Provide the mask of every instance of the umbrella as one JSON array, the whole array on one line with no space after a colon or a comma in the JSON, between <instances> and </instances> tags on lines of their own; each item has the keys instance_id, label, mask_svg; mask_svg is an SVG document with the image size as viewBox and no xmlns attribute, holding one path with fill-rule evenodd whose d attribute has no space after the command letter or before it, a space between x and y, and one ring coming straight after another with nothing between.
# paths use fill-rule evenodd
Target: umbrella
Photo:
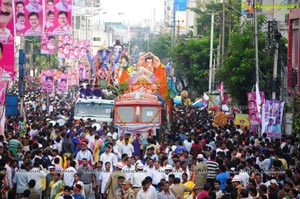
<instances>
[{"instance_id":1,"label":"umbrella","mask_svg":"<svg viewBox=\"0 0 300 199\"><path fill-rule=\"evenodd\" d=\"M94 123L93 125L92 123L92 128L96 127L96 130L99 131L101 127L100 124L96 123Z\"/></svg>"},{"instance_id":2,"label":"umbrella","mask_svg":"<svg viewBox=\"0 0 300 199\"><path fill-rule=\"evenodd\" d=\"M181 97L182 96L176 96L174 99L174 104L182 104Z\"/></svg>"},{"instance_id":3,"label":"umbrella","mask_svg":"<svg viewBox=\"0 0 300 199\"><path fill-rule=\"evenodd\" d=\"M199 107L205 106L204 105L203 99L200 99L198 100L192 104L192 106Z\"/></svg>"},{"instance_id":4,"label":"umbrella","mask_svg":"<svg viewBox=\"0 0 300 199\"><path fill-rule=\"evenodd\" d=\"M64 119L60 119L58 120L57 121L57 122L60 127L64 125L66 122Z\"/></svg>"}]
</instances>

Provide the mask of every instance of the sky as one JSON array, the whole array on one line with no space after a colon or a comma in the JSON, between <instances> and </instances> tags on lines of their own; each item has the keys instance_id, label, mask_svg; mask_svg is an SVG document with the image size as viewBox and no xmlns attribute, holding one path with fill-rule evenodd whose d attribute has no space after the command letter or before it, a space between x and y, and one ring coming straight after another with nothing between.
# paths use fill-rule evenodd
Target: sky
<instances>
[{"instance_id":1,"label":"sky","mask_svg":"<svg viewBox=\"0 0 300 199\"><path fill-rule=\"evenodd\" d=\"M160 20L163 19L163 10L164 0L101 0L101 6L106 13L105 17L106 17L113 21L117 21L121 17L124 19L118 21L124 21L128 23L133 24L137 23L143 20L144 19L151 19L153 16L154 10L155 8L155 16L156 20Z\"/></svg>"}]
</instances>

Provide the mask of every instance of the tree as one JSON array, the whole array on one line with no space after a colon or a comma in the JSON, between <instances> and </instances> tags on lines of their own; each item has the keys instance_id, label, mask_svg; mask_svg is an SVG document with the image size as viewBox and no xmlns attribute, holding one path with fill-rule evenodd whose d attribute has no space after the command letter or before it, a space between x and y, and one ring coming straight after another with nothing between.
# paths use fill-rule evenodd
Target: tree
<instances>
[{"instance_id":1,"label":"tree","mask_svg":"<svg viewBox=\"0 0 300 199\"><path fill-rule=\"evenodd\" d=\"M51 55L49 55L41 54L40 45L40 41L41 43L40 37L32 36L30 37L26 37L25 44L25 50L26 54L31 55L32 62L33 66L30 66L31 68L40 70L49 68L57 68L58 66L57 54Z\"/></svg>"},{"instance_id":2,"label":"tree","mask_svg":"<svg viewBox=\"0 0 300 199\"><path fill-rule=\"evenodd\" d=\"M204 37L199 39L195 38L195 39L180 40L174 47L172 51L172 59L176 69L177 76L178 76L186 80L189 88L183 88L195 92L195 94L200 95L205 91L207 91L208 87L209 60L209 55L210 37Z\"/></svg>"},{"instance_id":3,"label":"tree","mask_svg":"<svg viewBox=\"0 0 300 199\"><path fill-rule=\"evenodd\" d=\"M247 92L250 92L255 84L256 77L255 76L255 56L254 33L254 25L250 22L246 22L242 24L242 25L240 30L235 30L231 35L229 45L229 51L220 70L218 71L217 76L224 82L226 89L231 95L236 102L241 105L247 105ZM265 18L261 16L258 21L259 26L258 41L259 66L260 72L260 90L265 92L266 97L268 98L272 90L272 84L273 62L274 61L272 53L268 53L266 49L266 41L267 35L264 31L263 33L261 27L265 22ZM270 52L275 52L271 50Z\"/></svg>"}]
</instances>

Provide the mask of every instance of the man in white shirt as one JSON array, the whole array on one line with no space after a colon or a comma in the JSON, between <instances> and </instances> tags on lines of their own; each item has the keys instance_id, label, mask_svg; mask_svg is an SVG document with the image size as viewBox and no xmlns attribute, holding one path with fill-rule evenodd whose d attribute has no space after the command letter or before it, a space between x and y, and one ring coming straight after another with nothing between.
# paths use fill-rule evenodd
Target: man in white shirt
<instances>
[{"instance_id":1,"label":"man in white shirt","mask_svg":"<svg viewBox=\"0 0 300 199\"><path fill-rule=\"evenodd\" d=\"M165 176L164 171L160 166L159 162L156 159L153 164L154 165L154 169L152 171L152 176L150 176L152 179L152 184L155 186L153 187L157 187L159 182L162 180L160 179L165 179Z\"/></svg>"},{"instance_id":2,"label":"man in white shirt","mask_svg":"<svg viewBox=\"0 0 300 199\"><path fill-rule=\"evenodd\" d=\"M35 161L33 165L33 167L29 172L29 176L28 180L30 181L31 180L35 180L36 183L35 188L40 195L42 195L42 179L46 177L47 174L40 168L40 162L36 161Z\"/></svg>"},{"instance_id":3,"label":"man in white shirt","mask_svg":"<svg viewBox=\"0 0 300 199\"><path fill-rule=\"evenodd\" d=\"M25 164L22 164L20 169L16 171L15 175L13 179L13 183L17 184L16 191L16 196L17 198L21 198L24 191L24 190L28 189L28 181L29 183L28 176L28 171L27 173Z\"/></svg>"},{"instance_id":4,"label":"man in white shirt","mask_svg":"<svg viewBox=\"0 0 300 199\"><path fill-rule=\"evenodd\" d=\"M153 192L148 188L150 188L150 184L147 180L143 180L142 183L142 187L143 187L137 194L137 195L136 199L155 199L156 197L157 196L153 194Z\"/></svg>"},{"instance_id":5,"label":"man in white shirt","mask_svg":"<svg viewBox=\"0 0 300 199\"><path fill-rule=\"evenodd\" d=\"M92 166L94 163L93 157L92 153L88 150L87 149L87 144L84 142L82 142L80 146L81 146L81 150L77 153L76 157L76 161L78 161L78 165L81 165L82 163L82 159L85 158L87 159L88 163Z\"/></svg>"},{"instance_id":6,"label":"man in white shirt","mask_svg":"<svg viewBox=\"0 0 300 199\"><path fill-rule=\"evenodd\" d=\"M129 144L129 138L125 138L125 142L123 145L122 143L121 150L120 149L121 153L122 154L126 153L129 157L132 157L132 153L134 152L134 148L132 144Z\"/></svg>"},{"instance_id":7,"label":"man in white shirt","mask_svg":"<svg viewBox=\"0 0 300 199\"><path fill-rule=\"evenodd\" d=\"M100 159L100 161L105 162L110 162L111 168L112 171L112 165L116 165L118 163L117 158L112 152L111 154L111 145L109 144L107 144L105 148L105 153L101 154ZM105 167L104 167L105 165L103 165L103 169L105 169Z\"/></svg>"},{"instance_id":8,"label":"man in white shirt","mask_svg":"<svg viewBox=\"0 0 300 199\"><path fill-rule=\"evenodd\" d=\"M63 174L63 179L66 186L68 186L72 187L74 182L74 174L77 173L76 168L75 170L76 163L75 161L71 161L70 163L70 167L65 170Z\"/></svg>"},{"instance_id":9,"label":"man in white shirt","mask_svg":"<svg viewBox=\"0 0 300 199\"><path fill-rule=\"evenodd\" d=\"M72 10L72 6L68 4L68 1L70 0L60 0L60 2L55 5L56 9L60 10L58 11L63 11L68 12Z\"/></svg>"},{"instance_id":10,"label":"man in white shirt","mask_svg":"<svg viewBox=\"0 0 300 199\"><path fill-rule=\"evenodd\" d=\"M26 17L24 13L18 13L17 16L17 22L15 26L16 26L16 29L17 33L21 33L19 32L23 30L26 28L25 23L25 19Z\"/></svg>"},{"instance_id":11,"label":"man in white shirt","mask_svg":"<svg viewBox=\"0 0 300 199\"><path fill-rule=\"evenodd\" d=\"M42 11L42 7L39 3L39 0L29 0L29 5L28 3L25 7L28 12L36 12L38 13Z\"/></svg>"},{"instance_id":12,"label":"man in white shirt","mask_svg":"<svg viewBox=\"0 0 300 199\"><path fill-rule=\"evenodd\" d=\"M143 164L139 164L136 166L137 170L134 174L133 172L132 186L133 190L135 193L136 196L137 194L140 190L142 186L142 181L147 177L146 173L144 169L144 165Z\"/></svg>"},{"instance_id":13,"label":"man in white shirt","mask_svg":"<svg viewBox=\"0 0 300 199\"><path fill-rule=\"evenodd\" d=\"M135 168L131 163L131 157L126 157L126 164L122 169L122 170L126 177L126 180L130 180L132 183L133 175L135 172Z\"/></svg>"},{"instance_id":14,"label":"man in white shirt","mask_svg":"<svg viewBox=\"0 0 300 199\"><path fill-rule=\"evenodd\" d=\"M64 11L59 11L58 16L58 23L59 23L58 27L56 27L53 31L54 33L65 34L69 34L71 31L71 27L69 23L68 22L68 13Z\"/></svg>"}]
</instances>

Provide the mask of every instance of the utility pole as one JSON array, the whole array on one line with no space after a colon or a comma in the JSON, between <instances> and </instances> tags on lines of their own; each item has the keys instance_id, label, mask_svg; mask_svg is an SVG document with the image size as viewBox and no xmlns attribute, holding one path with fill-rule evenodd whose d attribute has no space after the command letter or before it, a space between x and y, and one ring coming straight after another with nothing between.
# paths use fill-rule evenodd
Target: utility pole
<instances>
[{"instance_id":1,"label":"utility pole","mask_svg":"<svg viewBox=\"0 0 300 199\"><path fill-rule=\"evenodd\" d=\"M177 23L177 38L179 38L180 32L180 23L181 23L185 22L182 20L178 20L176 21Z\"/></svg>"},{"instance_id":2,"label":"utility pole","mask_svg":"<svg viewBox=\"0 0 300 199\"><path fill-rule=\"evenodd\" d=\"M213 65L212 67L213 61L213 43L214 27L214 14L216 13L211 13L211 27L210 42L210 53L209 68L209 93L211 93L212 89L212 75Z\"/></svg>"},{"instance_id":3,"label":"utility pole","mask_svg":"<svg viewBox=\"0 0 300 199\"><path fill-rule=\"evenodd\" d=\"M256 82L258 85L259 88L259 67L258 58L259 60L258 53L258 29L257 14L257 10L258 9L254 8L254 19L255 33L254 38L255 36L255 58L256 78ZM256 3L257 2L253 3L256 4Z\"/></svg>"},{"instance_id":4,"label":"utility pole","mask_svg":"<svg viewBox=\"0 0 300 199\"><path fill-rule=\"evenodd\" d=\"M273 33L273 38L275 50L274 48L274 57L273 72L273 76L272 93L272 99L276 99L276 90L278 67L278 58L279 42L281 38L281 34L278 31L278 23L277 21L273 21L272 23Z\"/></svg>"},{"instance_id":5,"label":"utility pole","mask_svg":"<svg viewBox=\"0 0 300 199\"><path fill-rule=\"evenodd\" d=\"M221 62L223 65L224 54L225 48L224 50L225 46L225 0L223 0L222 11L222 32L221 36L222 34L221 49L221 56L222 62Z\"/></svg>"}]
</instances>

